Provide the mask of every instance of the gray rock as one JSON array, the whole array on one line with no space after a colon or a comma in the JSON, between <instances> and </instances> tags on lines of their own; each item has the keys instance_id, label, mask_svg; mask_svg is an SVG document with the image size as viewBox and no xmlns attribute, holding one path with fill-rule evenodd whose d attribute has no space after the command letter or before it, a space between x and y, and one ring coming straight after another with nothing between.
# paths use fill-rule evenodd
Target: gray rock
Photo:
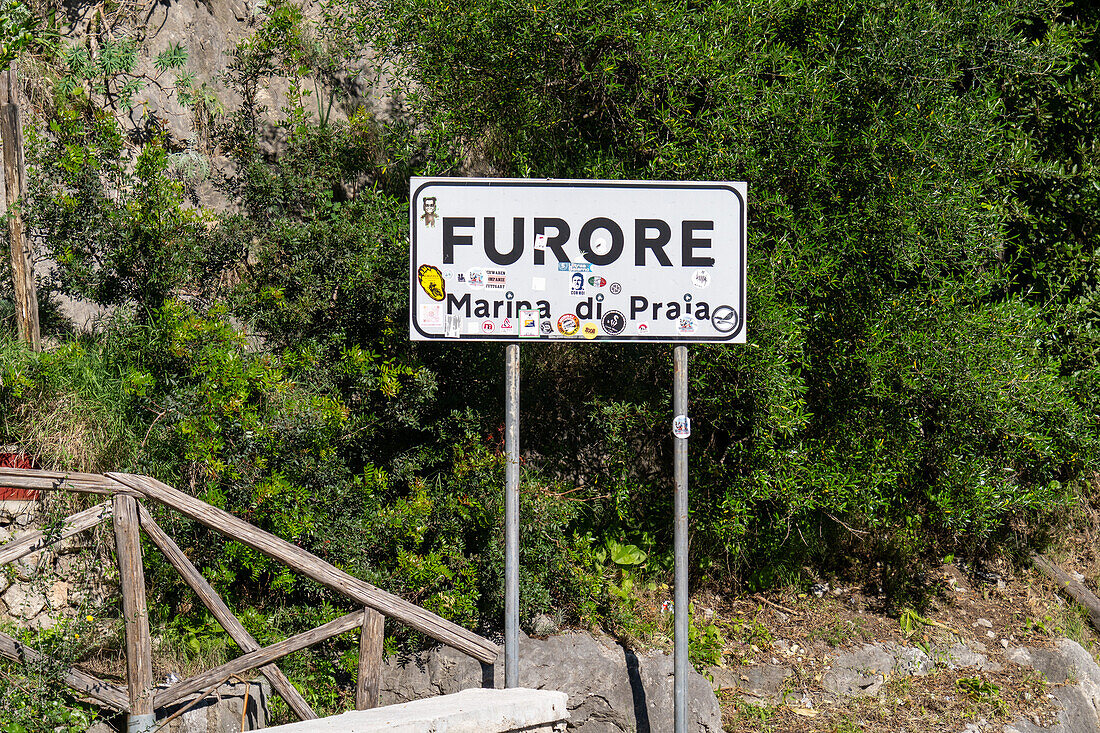
<instances>
[{"instance_id":1,"label":"gray rock","mask_svg":"<svg viewBox=\"0 0 1100 733\"><path fill-rule=\"evenodd\" d=\"M931 673L935 666L933 661L922 649L901 647L895 653L895 671L902 676L925 676Z\"/></svg>"},{"instance_id":2,"label":"gray rock","mask_svg":"<svg viewBox=\"0 0 1100 733\"><path fill-rule=\"evenodd\" d=\"M770 664L758 665L741 670L738 687L741 691L757 697L776 698L780 697L786 681L793 673L791 669L783 666Z\"/></svg>"},{"instance_id":3,"label":"gray rock","mask_svg":"<svg viewBox=\"0 0 1100 733\"><path fill-rule=\"evenodd\" d=\"M532 630L535 636L548 636L559 633L560 629L555 619L547 614L539 614L534 617L532 624Z\"/></svg>"},{"instance_id":4,"label":"gray rock","mask_svg":"<svg viewBox=\"0 0 1100 733\"><path fill-rule=\"evenodd\" d=\"M29 581L34 579L37 575L41 567L45 567L43 555L43 552L36 552L21 558L13 562L12 566L18 579L22 581Z\"/></svg>"},{"instance_id":5,"label":"gray rock","mask_svg":"<svg viewBox=\"0 0 1100 733\"><path fill-rule=\"evenodd\" d=\"M712 688L717 692L721 690L735 691L754 698L765 698L771 700L778 700L782 698L786 680L794 673L790 668L772 664L765 664L756 666L731 668L709 667L706 671L712 681Z\"/></svg>"},{"instance_id":6,"label":"gray rock","mask_svg":"<svg viewBox=\"0 0 1100 733\"><path fill-rule=\"evenodd\" d=\"M857 651L844 653L837 658L830 669L823 677L822 684L827 692L840 696L871 696L876 695L895 666L895 657L882 644L869 644Z\"/></svg>"},{"instance_id":7,"label":"gray rock","mask_svg":"<svg viewBox=\"0 0 1100 733\"><path fill-rule=\"evenodd\" d=\"M985 651L985 646L975 642L970 644L958 643L950 647L942 652L947 667L952 670L969 667L973 667L983 671L997 671L1001 670L1001 665L991 661L981 652Z\"/></svg>"},{"instance_id":8,"label":"gray rock","mask_svg":"<svg viewBox=\"0 0 1100 733\"><path fill-rule=\"evenodd\" d=\"M46 596L31 585L13 584L2 596L9 613L13 618L29 620L40 614L47 604Z\"/></svg>"},{"instance_id":9,"label":"gray rock","mask_svg":"<svg viewBox=\"0 0 1100 733\"><path fill-rule=\"evenodd\" d=\"M705 671L705 675L709 677L712 684L712 688L716 693L722 690L737 690L739 683L738 670L714 666L710 666Z\"/></svg>"},{"instance_id":10,"label":"gray rock","mask_svg":"<svg viewBox=\"0 0 1100 733\"><path fill-rule=\"evenodd\" d=\"M242 715L245 704L245 683L226 683L193 707L158 730L162 733L237 733L241 731ZM247 713L244 717L245 730L258 730L267 727L270 717L268 702L271 694L269 683L264 679L251 681L248 685ZM164 721L189 703L192 697L156 710L157 722L163 726ZM117 733L117 729L105 722L96 722L86 733ZM157 689L164 689L166 685L159 685Z\"/></svg>"},{"instance_id":11,"label":"gray rock","mask_svg":"<svg viewBox=\"0 0 1100 733\"><path fill-rule=\"evenodd\" d=\"M1039 672L1054 685L1050 691L1061 708L1057 721L1051 728L1041 728L1025 718L1004 727L1005 733L1095 733L1100 730L1100 669L1089 653L1073 640L1059 639L1053 648L1045 649L1015 648L1008 650L1006 657L1013 663L1034 669Z\"/></svg>"},{"instance_id":12,"label":"gray rock","mask_svg":"<svg viewBox=\"0 0 1100 733\"><path fill-rule=\"evenodd\" d=\"M636 653L621 646L609 638L580 633L569 633L542 640L531 639L521 635L519 685L527 688L560 690L569 696L570 730L594 733L656 732L673 729L673 660L669 655L658 652ZM391 704L483 686L503 687L503 659L495 667L483 666L460 652L441 646L425 654L388 659L382 674L381 704ZM688 686L689 730L700 733L718 733L722 730L720 707L707 679L692 670Z\"/></svg>"}]
</instances>

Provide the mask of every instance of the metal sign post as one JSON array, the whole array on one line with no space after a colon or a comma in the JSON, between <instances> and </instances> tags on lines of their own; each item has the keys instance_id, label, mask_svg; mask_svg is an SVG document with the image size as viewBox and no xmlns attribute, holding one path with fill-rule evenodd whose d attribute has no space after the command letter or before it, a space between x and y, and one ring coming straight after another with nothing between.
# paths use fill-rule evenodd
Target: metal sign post
<instances>
[{"instance_id":1,"label":"metal sign post","mask_svg":"<svg viewBox=\"0 0 1100 733\"><path fill-rule=\"evenodd\" d=\"M674 392L673 396L674 468L674 553L675 563L674 574L674 719L675 733L687 733L687 687L689 656L688 527L688 436L690 432L690 420L688 416L688 351L686 346L678 345L674 347Z\"/></svg>"},{"instance_id":2,"label":"metal sign post","mask_svg":"<svg viewBox=\"0 0 1100 733\"><path fill-rule=\"evenodd\" d=\"M674 433L675 446L675 731L686 733L689 605L687 583L688 523L687 406L687 343L746 343L746 183L734 182L447 178L411 178L410 183L410 339L421 341L501 341L506 342L505 685L518 687L519 564L519 342L675 343Z\"/></svg>"},{"instance_id":3,"label":"metal sign post","mask_svg":"<svg viewBox=\"0 0 1100 733\"><path fill-rule=\"evenodd\" d=\"M518 627L519 605L519 398L520 373L519 368L519 344L507 344L505 352L506 376L505 450L506 458L505 530L505 686L509 688L518 687Z\"/></svg>"}]
</instances>

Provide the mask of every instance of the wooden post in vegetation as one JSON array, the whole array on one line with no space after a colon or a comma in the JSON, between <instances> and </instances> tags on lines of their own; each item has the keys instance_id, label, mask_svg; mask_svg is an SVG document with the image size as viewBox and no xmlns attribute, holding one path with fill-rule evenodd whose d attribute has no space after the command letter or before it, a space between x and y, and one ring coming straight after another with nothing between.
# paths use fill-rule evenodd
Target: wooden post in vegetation
<instances>
[{"instance_id":1,"label":"wooden post in vegetation","mask_svg":"<svg viewBox=\"0 0 1100 733\"><path fill-rule=\"evenodd\" d=\"M1040 571L1085 608L1094 627L1100 632L1100 600L1090 590L1043 555L1034 552L1031 557L1032 561Z\"/></svg>"},{"instance_id":2,"label":"wooden post in vegetation","mask_svg":"<svg viewBox=\"0 0 1100 733\"><path fill-rule=\"evenodd\" d=\"M26 174L17 71L15 61L7 70L0 73L0 140L3 146L3 158L5 195L0 201L0 218L7 212L11 262L15 294L16 318L19 338L37 351L41 349L38 306L34 276L32 243L25 236L20 212L14 205L18 198L26 193Z\"/></svg>"},{"instance_id":3,"label":"wooden post in vegetation","mask_svg":"<svg viewBox=\"0 0 1100 733\"><path fill-rule=\"evenodd\" d=\"M384 629L384 616L369 607L364 610L363 622L361 630L360 649L356 695L356 710L371 709L378 706L381 677L381 668L383 653Z\"/></svg>"},{"instance_id":4,"label":"wooden post in vegetation","mask_svg":"<svg viewBox=\"0 0 1100 733\"><path fill-rule=\"evenodd\" d=\"M118 560L124 624L130 710L128 733L145 733L152 730L155 724L151 652L151 642L139 532L139 519L137 503L133 497L119 494L113 498L114 530Z\"/></svg>"}]
</instances>

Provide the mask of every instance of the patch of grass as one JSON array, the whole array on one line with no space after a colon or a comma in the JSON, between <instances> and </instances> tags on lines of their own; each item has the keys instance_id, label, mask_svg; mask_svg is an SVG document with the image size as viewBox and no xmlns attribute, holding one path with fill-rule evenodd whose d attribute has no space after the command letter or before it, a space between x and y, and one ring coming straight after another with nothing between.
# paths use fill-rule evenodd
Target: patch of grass
<instances>
[{"instance_id":1,"label":"patch of grass","mask_svg":"<svg viewBox=\"0 0 1100 733\"><path fill-rule=\"evenodd\" d=\"M810 631L806 637L810 640L821 640L835 648L854 640L864 640L868 638L868 631L865 620L858 619L836 620L828 625L816 628Z\"/></svg>"},{"instance_id":2,"label":"patch of grass","mask_svg":"<svg viewBox=\"0 0 1100 733\"><path fill-rule=\"evenodd\" d=\"M1080 605L1076 603L1071 603L1055 611L1052 619L1054 627L1058 634L1077 642L1088 650L1093 638L1089 624L1087 611Z\"/></svg>"},{"instance_id":3,"label":"patch of grass","mask_svg":"<svg viewBox=\"0 0 1100 733\"><path fill-rule=\"evenodd\" d=\"M844 719L838 722L831 728L829 733L863 733L864 729L862 725L845 716Z\"/></svg>"},{"instance_id":4,"label":"patch of grass","mask_svg":"<svg viewBox=\"0 0 1100 733\"><path fill-rule=\"evenodd\" d=\"M736 698L733 702L736 710L736 721L743 726L748 726L748 729L765 733L774 729L771 724L779 709L768 705L756 705Z\"/></svg>"},{"instance_id":5,"label":"patch of grass","mask_svg":"<svg viewBox=\"0 0 1100 733\"><path fill-rule=\"evenodd\" d=\"M745 644L754 644L761 649L771 649L773 641L773 635L769 629L755 618L750 619L734 618L729 625L729 629L731 636L738 639Z\"/></svg>"},{"instance_id":6,"label":"patch of grass","mask_svg":"<svg viewBox=\"0 0 1100 733\"><path fill-rule=\"evenodd\" d=\"M981 705L989 705L998 717L1005 717L1008 712L1008 706L1002 696L1001 686L976 676L959 678L956 683L957 688L972 701Z\"/></svg>"}]
</instances>

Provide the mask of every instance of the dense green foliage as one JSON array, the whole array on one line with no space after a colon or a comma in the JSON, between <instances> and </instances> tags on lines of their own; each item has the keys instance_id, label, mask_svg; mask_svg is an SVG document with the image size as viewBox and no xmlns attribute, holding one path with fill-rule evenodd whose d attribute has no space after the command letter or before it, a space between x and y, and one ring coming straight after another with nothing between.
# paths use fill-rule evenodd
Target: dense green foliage
<instances>
[{"instance_id":1,"label":"dense green foliage","mask_svg":"<svg viewBox=\"0 0 1100 733\"><path fill-rule=\"evenodd\" d=\"M32 187L24 213L57 264L53 290L115 308L98 330L36 358L7 343L0 353L0 443L22 441L52 462L90 470L128 469L156 475L464 625L494 631L501 617L501 351L493 346L412 344L407 339L407 176L449 174L747 181L750 189L748 346L692 348L692 559L696 582L724 587L801 581L806 566L828 573L857 557L884 560L886 591L909 563L950 553L974 556L1025 549L1094 474L1100 433L1094 407L1100 395L1097 195L1098 43L1095 13L1046 2L641 2L389 0L368 6L330 0L314 24L292 2L275 2L229 63L226 79L245 104L221 116L201 95L191 97L208 139L233 160L214 181L235 205L229 214L191 207L196 150L179 151L157 133L134 151L81 84L59 84L56 111L32 144ZM638 593L655 593L670 569L670 349L656 346L524 346L523 615L558 609L566 621L631 632ZM161 518L263 641L337 615L332 596L255 554L177 519ZM158 629L199 652L220 639L164 566L154 567ZM353 103L344 75L368 42L391 67L395 115L378 118ZM331 695L354 674L354 657L335 641L292 660L294 676L315 696ZM282 111L258 108L258 91L274 76L290 79L289 101ZM52 444L47 436L69 413L79 425L108 424L110 431ZM279 154L271 154L270 119L276 119ZM390 644L416 643L398 630Z\"/></svg>"},{"instance_id":2,"label":"dense green foliage","mask_svg":"<svg viewBox=\"0 0 1100 733\"><path fill-rule=\"evenodd\" d=\"M904 536L928 549L941 542L972 547L1062 497L1064 483L1079 476L1095 440L1088 366L1068 374L1064 329L1090 330L1091 289L1080 277L1095 270L1095 169L1096 56L1091 23L1066 16L1051 3L770 3L484 3L463 7L420 1L388 3L380 27L417 82L412 99L436 133L425 163L432 170L453 169L474 150L501 174L750 181L750 349L698 348L693 361L697 431L693 503L697 543L724 567L742 560L768 574L830 549L854 527ZM638 450L661 443L665 411L662 354L629 354L641 377L622 393L595 383L596 421L620 441L623 472L608 477L634 515L617 518L654 532L667 471L638 475ZM580 374L620 372L614 351L585 350ZM1047 256L1048 240L1063 240L1066 217L1072 217L1073 245L1057 258ZM1036 183L1059 175L1082 196L1061 198ZM1041 291L1020 278L1029 269L1052 272ZM538 440L539 452L553 456L556 434Z\"/></svg>"},{"instance_id":3,"label":"dense green foliage","mask_svg":"<svg viewBox=\"0 0 1100 733\"><path fill-rule=\"evenodd\" d=\"M33 40L35 30L38 24L33 12L27 5L19 0L5 0L0 6L0 70L6 69L11 62L16 59L21 50L30 44Z\"/></svg>"}]
</instances>

